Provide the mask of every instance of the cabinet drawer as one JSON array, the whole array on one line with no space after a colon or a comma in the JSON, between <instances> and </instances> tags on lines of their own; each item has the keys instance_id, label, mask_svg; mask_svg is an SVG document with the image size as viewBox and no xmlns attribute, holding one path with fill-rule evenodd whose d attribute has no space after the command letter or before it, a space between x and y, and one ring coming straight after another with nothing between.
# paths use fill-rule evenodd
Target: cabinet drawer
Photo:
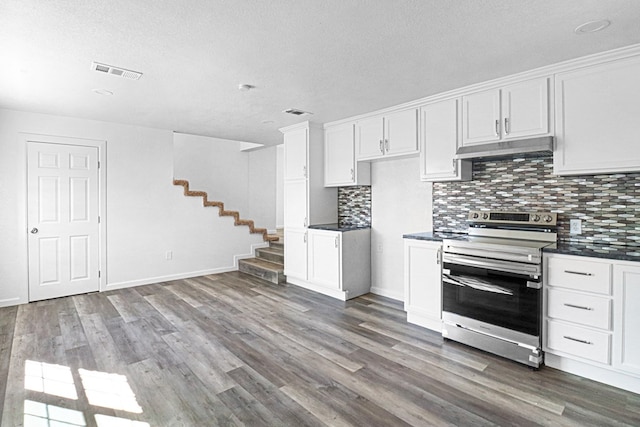
<instances>
[{"instance_id":1,"label":"cabinet drawer","mask_svg":"<svg viewBox=\"0 0 640 427\"><path fill-rule=\"evenodd\" d=\"M568 258L548 257L548 285L609 295L611 294L611 264Z\"/></svg>"},{"instance_id":2,"label":"cabinet drawer","mask_svg":"<svg viewBox=\"0 0 640 427\"><path fill-rule=\"evenodd\" d=\"M589 326L607 330L611 329L611 299L590 295L586 295L555 289L549 289L547 295L547 315L552 318L564 320Z\"/></svg>"},{"instance_id":3,"label":"cabinet drawer","mask_svg":"<svg viewBox=\"0 0 640 427\"><path fill-rule=\"evenodd\" d=\"M606 364L610 364L610 357L611 337L609 333L595 331L580 327L566 324L549 320L547 323L547 337L546 339L548 348L576 356L582 358Z\"/></svg>"}]
</instances>

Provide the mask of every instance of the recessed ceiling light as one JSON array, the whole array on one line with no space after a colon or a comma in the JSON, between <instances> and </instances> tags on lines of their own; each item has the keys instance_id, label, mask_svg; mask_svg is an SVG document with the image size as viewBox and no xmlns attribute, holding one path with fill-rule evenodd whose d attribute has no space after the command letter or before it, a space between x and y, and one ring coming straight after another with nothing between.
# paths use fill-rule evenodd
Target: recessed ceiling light
<instances>
[{"instance_id":1,"label":"recessed ceiling light","mask_svg":"<svg viewBox=\"0 0 640 427\"><path fill-rule=\"evenodd\" d=\"M93 89L93 92L100 95L110 96L114 94L113 92L106 89Z\"/></svg>"},{"instance_id":2,"label":"recessed ceiling light","mask_svg":"<svg viewBox=\"0 0 640 427\"><path fill-rule=\"evenodd\" d=\"M580 25L574 29L574 32L579 35L592 33L603 30L608 27L612 23L608 20L602 19L604 20L596 20L587 22Z\"/></svg>"},{"instance_id":3,"label":"recessed ceiling light","mask_svg":"<svg viewBox=\"0 0 640 427\"><path fill-rule=\"evenodd\" d=\"M255 86L248 84L239 84L238 86L238 90L243 91L248 91L254 88L255 88Z\"/></svg>"}]
</instances>

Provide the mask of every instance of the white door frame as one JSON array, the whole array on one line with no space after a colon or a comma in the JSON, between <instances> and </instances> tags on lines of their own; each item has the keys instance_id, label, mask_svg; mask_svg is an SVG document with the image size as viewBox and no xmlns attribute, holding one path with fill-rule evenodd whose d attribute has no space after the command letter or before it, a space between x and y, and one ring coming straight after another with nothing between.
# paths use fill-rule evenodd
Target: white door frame
<instances>
[{"instance_id":1,"label":"white door frame","mask_svg":"<svg viewBox=\"0 0 640 427\"><path fill-rule=\"evenodd\" d=\"M27 146L29 142L37 142L42 143L94 147L98 148L98 160L100 166L98 170L98 182L99 213L100 219L98 235L99 244L99 268L100 272L99 283L99 289L101 292L106 290L107 280L107 255L106 226L107 222L106 197L106 141L80 138L24 133L20 133L23 144L25 166L27 166ZM28 167L25 167L24 184L25 182L25 200L27 204L25 211L25 222L27 226L25 233L29 233L28 226L28 198L26 194L28 177ZM29 248L27 244L27 250L26 257L29 257Z\"/></svg>"}]
</instances>

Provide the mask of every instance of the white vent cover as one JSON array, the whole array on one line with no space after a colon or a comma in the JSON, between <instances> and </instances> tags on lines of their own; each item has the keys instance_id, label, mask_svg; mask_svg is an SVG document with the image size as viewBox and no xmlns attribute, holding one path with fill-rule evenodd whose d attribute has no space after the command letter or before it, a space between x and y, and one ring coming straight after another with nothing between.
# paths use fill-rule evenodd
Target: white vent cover
<instances>
[{"instance_id":1,"label":"white vent cover","mask_svg":"<svg viewBox=\"0 0 640 427\"><path fill-rule=\"evenodd\" d=\"M309 115L314 114L312 113L297 109L290 108L282 111L285 113L290 114L298 116Z\"/></svg>"},{"instance_id":2,"label":"white vent cover","mask_svg":"<svg viewBox=\"0 0 640 427\"><path fill-rule=\"evenodd\" d=\"M122 77L133 80L138 80L142 75L142 73L113 66L95 62L92 62L91 69L95 71L120 77Z\"/></svg>"}]
</instances>

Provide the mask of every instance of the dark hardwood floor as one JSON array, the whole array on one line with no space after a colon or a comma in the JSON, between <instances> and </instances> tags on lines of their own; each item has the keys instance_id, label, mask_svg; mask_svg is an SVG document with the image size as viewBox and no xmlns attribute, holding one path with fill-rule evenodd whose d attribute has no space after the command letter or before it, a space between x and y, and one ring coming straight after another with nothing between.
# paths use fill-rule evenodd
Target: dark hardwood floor
<instances>
[{"instance_id":1,"label":"dark hardwood floor","mask_svg":"<svg viewBox=\"0 0 640 427\"><path fill-rule=\"evenodd\" d=\"M439 334L408 324L401 303L370 294L345 303L289 285L276 285L235 272L114 291L70 297L0 309L0 413L3 426L40 425L117 427L122 426L206 426L229 425L270 426L419 426L442 425L471 426L497 425L506 426L605 426L640 425L640 396L549 368L534 372L526 367L452 342L444 343Z\"/></svg>"}]
</instances>

